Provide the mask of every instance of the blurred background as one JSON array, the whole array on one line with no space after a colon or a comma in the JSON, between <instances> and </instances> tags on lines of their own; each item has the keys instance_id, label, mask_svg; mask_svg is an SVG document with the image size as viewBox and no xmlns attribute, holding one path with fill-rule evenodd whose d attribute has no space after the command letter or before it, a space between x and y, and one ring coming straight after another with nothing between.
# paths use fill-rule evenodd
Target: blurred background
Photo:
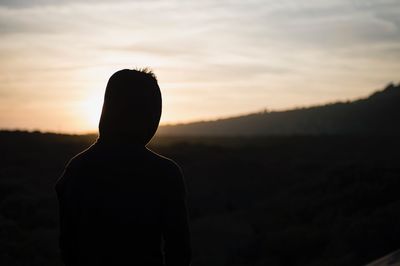
<instances>
[{"instance_id":1,"label":"blurred background","mask_svg":"<svg viewBox=\"0 0 400 266\"><path fill-rule=\"evenodd\" d=\"M187 181L194 254L193 265L362 265L400 248L400 197L397 192L400 182L400 166L398 162L400 105L400 4L398 0L262 1L160 1L0 0L0 7L0 166L0 265L60 265L57 237L58 216L54 185L68 160L95 141L105 86L109 77L118 69L150 67L156 75L163 94L163 112L159 132L149 145L152 149L175 160L181 165Z\"/></svg>"}]
</instances>

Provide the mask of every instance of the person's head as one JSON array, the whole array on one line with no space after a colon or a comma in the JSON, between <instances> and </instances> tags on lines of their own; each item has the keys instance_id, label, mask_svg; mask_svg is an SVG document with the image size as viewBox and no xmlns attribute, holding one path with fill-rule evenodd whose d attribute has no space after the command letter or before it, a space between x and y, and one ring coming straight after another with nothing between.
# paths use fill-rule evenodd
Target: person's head
<instances>
[{"instance_id":1,"label":"person's head","mask_svg":"<svg viewBox=\"0 0 400 266\"><path fill-rule=\"evenodd\" d=\"M127 141L145 145L149 142L156 132L160 119L162 106L161 93L155 75L150 71L146 69L142 70L131 70L125 69L116 72L110 78L106 88L103 107L99 125L99 129L100 139L110 142L120 142Z\"/></svg>"}]
</instances>

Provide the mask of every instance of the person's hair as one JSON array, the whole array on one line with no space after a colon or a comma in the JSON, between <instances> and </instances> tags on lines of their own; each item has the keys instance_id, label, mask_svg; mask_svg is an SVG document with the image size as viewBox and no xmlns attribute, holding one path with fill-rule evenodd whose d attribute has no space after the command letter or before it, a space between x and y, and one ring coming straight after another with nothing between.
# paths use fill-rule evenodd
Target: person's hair
<instances>
[{"instance_id":1,"label":"person's hair","mask_svg":"<svg viewBox=\"0 0 400 266\"><path fill-rule=\"evenodd\" d=\"M151 71L153 70L147 67L143 67L145 68L133 68L132 71L135 71L146 74L151 77L157 82L157 78L153 71Z\"/></svg>"},{"instance_id":2,"label":"person's hair","mask_svg":"<svg viewBox=\"0 0 400 266\"><path fill-rule=\"evenodd\" d=\"M129 139L129 141L139 142L145 145L154 135L159 123L162 105L161 94L155 74L148 68L136 69L130 70L126 69L118 71L111 76L108 82L105 93L103 107L99 125L100 139L111 141L119 141Z\"/></svg>"}]
</instances>

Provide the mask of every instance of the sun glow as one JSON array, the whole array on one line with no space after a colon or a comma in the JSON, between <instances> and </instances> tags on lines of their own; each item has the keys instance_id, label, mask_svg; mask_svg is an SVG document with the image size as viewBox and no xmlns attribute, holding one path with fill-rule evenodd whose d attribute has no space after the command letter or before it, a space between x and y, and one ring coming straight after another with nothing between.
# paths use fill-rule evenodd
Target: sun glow
<instances>
[{"instance_id":1,"label":"sun glow","mask_svg":"<svg viewBox=\"0 0 400 266\"><path fill-rule=\"evenodd\" d=\"M81 112L82 116L82 123L85 125L84 128L87 128L88 131L95 131L98 125L101 113L102 103L102 97L94 97L92 96L83 101L80 107Z\"/></svg>"}]
</instances>

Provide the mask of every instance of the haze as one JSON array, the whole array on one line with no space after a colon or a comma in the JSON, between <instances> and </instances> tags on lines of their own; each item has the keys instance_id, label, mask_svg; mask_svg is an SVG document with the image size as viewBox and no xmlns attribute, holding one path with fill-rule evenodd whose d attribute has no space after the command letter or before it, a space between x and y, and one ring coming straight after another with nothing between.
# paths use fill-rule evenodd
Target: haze
<instances>
[{"instance_id":1,"label":"haze","mask_svg":"<svg viewBox=\"0 0 400 266\"><path fill-rule=\"evenodd\" d=\"M301 1L66 1L45 1L3 0L0 4L0 129L23 129L75 133L89 132L96 129L106 82L112 73L123 68L150 67L158 77L164 100L162 123L174 123L217 118L265 110L279 110L363 97L392 81L398 82L400 70L400 1L337 0Z\"/></svg>"}]
</instances>

